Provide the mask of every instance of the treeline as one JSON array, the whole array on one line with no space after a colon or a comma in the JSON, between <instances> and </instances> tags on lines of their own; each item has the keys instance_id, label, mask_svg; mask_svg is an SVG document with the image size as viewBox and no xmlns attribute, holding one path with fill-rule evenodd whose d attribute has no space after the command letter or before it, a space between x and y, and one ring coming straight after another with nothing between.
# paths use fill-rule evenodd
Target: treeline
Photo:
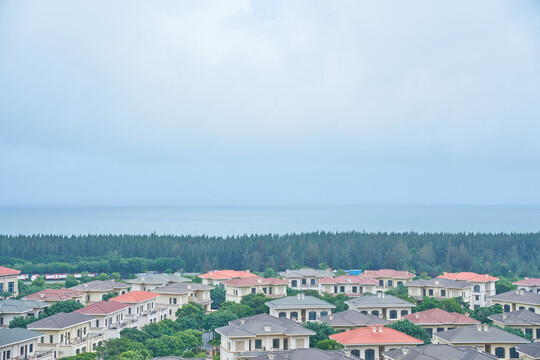
<instances>
[{"instance_id":1,"label":"treeline","mask_svg":"<svg viewBox=\"0 0 540 360\"><path fill-rule=\"evenodd\" d=\"M509 276L540 276L540 233L510 234L391 233L340 232L336 233L317 232L313 233L284 235L257 235L228 237L149 235L104 235L66 236L46 235L24 236L0 236L0 254L7 260L16 258L36 264L59 261L71 264L77 261L89 261L86 271L109 272L99 258L106 257L113 259L127 258L127 267L143 258L147 261L164 257L181 260L184 271L206 271L212 269L250 269L254 271L263 271L267 268L281 270L302 266L316 267L323 262L334 268L351 269L365 269L388 268L414 270L418 273L425 272L432 277L444 271L470 271ZM114 272L137 272L132 270L120 271L115 266ZM151 263L146 263L148 269L152 269ZM169 267L174 271L180 269Z\"/></svg>"}]
</instances>

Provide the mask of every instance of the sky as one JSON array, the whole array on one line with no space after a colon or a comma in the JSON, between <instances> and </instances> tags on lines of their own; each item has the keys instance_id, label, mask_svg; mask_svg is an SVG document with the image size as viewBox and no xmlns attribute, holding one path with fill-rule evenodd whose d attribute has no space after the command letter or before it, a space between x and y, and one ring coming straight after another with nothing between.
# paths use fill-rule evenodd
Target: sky
<instances>
[{"instance_id":1,"label":"sky","mask_svg":"<svg viewBox=\"0 0 540 360\"><path fill-rule=\"evenodd\" d=\"M540 205L540 4L536 1L395 1L377 2L341 1L70 1L0 1L0 206L259 205L491 205L495 204Z\"/></svg>"}]
</instances>

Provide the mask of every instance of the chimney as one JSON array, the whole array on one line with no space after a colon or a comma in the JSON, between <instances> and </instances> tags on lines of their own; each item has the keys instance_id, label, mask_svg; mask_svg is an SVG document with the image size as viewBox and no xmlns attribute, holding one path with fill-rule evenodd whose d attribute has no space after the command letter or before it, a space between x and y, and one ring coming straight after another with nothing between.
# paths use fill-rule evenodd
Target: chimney
<instances>
[{"instance_id":1,"label":"chimney","mask_svg":"<svg viewBox=\"0 0 540 360\"><path fill-rule=\"evenodd\" d=\"M268 359L271 360L275 359L274 358L274 354L273 353L269 353L268 355Z\"/></svg>"},{"instance_id":2,"label":"chimney","mask_svg":"<svg viewBox=\"0 0 540 360\"><path fill-rule=\"evenodd\" d=\"M379 299L382 298L382 292L378 292L377 295L377 296Z\"/></svg>"},{"instance_id":3,"label":"chimney","mask_svg":"<svg viewBox=\"0 0 540 360\"><path fill-rule=\"evenodd\" d=\"M245 319L240 319L240 323L243 324L245 324Z\"/></svg>"},{"instance_id":4,"label":"chimney","mask_svg":"<svg viewBox=\"0 0 540 360\"><path fill-rule=\"evenodd\" d=\"M351 351L346 349L344 350L345 356L349 357L350 355L351 357Z\"/></svg>"},{"instance_id":5,"label":"chimney","mask_svg":"<svg viewBox=\"0 0 540 360\"><path fill-rule=\"evenodd\" d=\"M248 269L249 270L245 270L245 272L250 273L250 270Z\"/></svg>"},{"instance_id":6,"label":"chimney","mask_svg":"<svg viewBox=\"0 0 540 360\"><path fill-rule=\"evenodd\" d=\"M415 317L417 320L420 316L419 313L415 313Z\"/></svg>"},{"instance_id":7,"label":"chimney","mask_svg":"<svg viewBox=\"0 0 540 360\"><path fill-rule=\"evenodd\" d=\"M489 328L488 324L483 324L484 330L484 331L488 331L489 329Z\"/></svg>"},{"instance_id":8,"label":"chimney","mask_svg":"<svg viewBox=\"0 0 540 360\"><path fill-rule=\"evenodd\" d=\"M288 269L287 268L286 273L290 273L290 270Z\"/></svg>"},{"instance_id":9,"label":"chimney","mask_svg":"<svg viewBox=\"0 0 540 360\"><path fill-rule=\"evenodd\" d=\"M447 272L443 272L443 275L447 275L448 273Z\"/></svg>"},{"instance_id":10,"label":"chimney","mask_svg":"<svg viewBox=\"0 0 540 360\"><path fill-rule=\"evenodd\" d=\"M439 280L435 280L434 283L436 285L440 284L439 283Z\"/></svg>"},{"instance_id":11,"label":"chimney","mask_svg":"<svg viewBox=\"0 0 540 360\"><path fill-rule=\"evenodd\" d=\"M383 332L383 326L378 326L378 332L381 333Z\"/></svg>"},{"instance_id":12,"label":"chimney","mask_svg":"<svg viewBox=\"0 0 540 360\"><path fill-rule=\"evenodd\" d=\"M372 332L375 333L377 332L376 326L372 326Z\"/></svg>"},{"instance_id":13,"label":"chimney","mask_svg":"<svg viewBox=\"0 0 540 360\"><path fill-rule=\"evenodd\" d=\"M469 314L471 313L467 312L463 314L468 317L471 315Z\"/></svg>"},{"instance_id":14,"label":"chimney","mask_svg":"<svg viewBox=\"0 0 540 360\"><path fill-rule=\"evenodd\" d=\"M482 331L482 324L477 324L477 329L478 331Z\"/></svg>"},{"instance_id":15,"label":"chimney","mask_svg":"<svg viewBox=\"0 0 540 360\"><path fill-rule=\"evenodd\" d=\"M520 291L519 289L519 294L522 295L524 294L524 290L522 288Z\"/></svg>"},{"instance_id":16,"label":"chimney","mask_svg":"<svg viewBox=\"0 0 540 360\"><path fill-rule=\"evenodd\" d=\"M333 314L332 316L331 314L329 317L329 320L333 320L334 318Z\"/></svg>"},{"instance_id":17,"label":"chimney","mask_svg":"<svg viewBox=\"0 0 540 360\"><path fill-rule=\"evenodd\" d=\"M188 284L187 287L189 289L191 289L191 284Z\"/></svg>"},{"instance_id":18,"label":"chimney","mask_svg":"<svg viewBox=\"0 0 540 360\"><path fill-rule=\"evenodd\" d=\"M265 326L263 327L265 332L270 332L271 328L271 326Z\"/></svg>"},{"instance_id":19,"label":"chimney","mask_svg":"<svg viewBox=\"0 0 540 360\"><path fill-rule=\"evenodd\" d=\"M477 347L476 345L476 350L480 353L482 353L484 349L483 350L483 346L478 345Z\"/></svg>"},{"instance_id":20,"label":"chimney","mask_svg":"<svg viewBox=\"0 0 540 360\"><path fill-rule=\"evenodd\" d=\"M381 298L384 298L385 297L385 293L383 291L381 294Z\"/></svg>"},{"instance_id":21,"label":"chimney","mask_svg":"<svg viewBox=\"0 0 540 360\"><path fill-rule=\"evenodd\" d=\"M506 314L502 314L503 321L504 319L505 321L508 317L508 315Z\"/></svg>"},{"instance_id":22,"label":"chimney","mask_svg":"<svg viewBox=\"0 0 540 360\"><path fill-rule=\"evenodd\" d=\"M403 355L407 355L409 352L409 348L405 347L401 349L403 350L402 351Z\"/></svg>"},{"instance_id":23,"label":"chimney","mask_svg":"<svg viewBox=\"0 0 540 360\"><path fill-rule=\"evenodd\" d=\"M524 277L524 280L529 280L529 278L528 277Z\"/></svg>"}]
</instances>

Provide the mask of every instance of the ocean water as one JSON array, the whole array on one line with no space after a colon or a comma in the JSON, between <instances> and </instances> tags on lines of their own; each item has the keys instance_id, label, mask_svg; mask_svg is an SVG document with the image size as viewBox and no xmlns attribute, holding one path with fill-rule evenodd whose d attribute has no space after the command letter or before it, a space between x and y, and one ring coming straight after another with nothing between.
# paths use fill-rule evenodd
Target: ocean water
<instances>
[{"instance_id":1,"label":"ocean water","mask_svg":"<svg viewBox=\"0 0 540 360\"><path fill-rule=\"evenodd\" d=\"M540 232L540 206L344 206L342 207L78 207L0 208L0 234L18 235L47 234L77 235L82 234L147 234L151 233L180 235L184 234L199 235L203 234L220 236L250 234L280 234L322 231L409 232L488 232L495 233Z\"/></svg>"}]
</instances>

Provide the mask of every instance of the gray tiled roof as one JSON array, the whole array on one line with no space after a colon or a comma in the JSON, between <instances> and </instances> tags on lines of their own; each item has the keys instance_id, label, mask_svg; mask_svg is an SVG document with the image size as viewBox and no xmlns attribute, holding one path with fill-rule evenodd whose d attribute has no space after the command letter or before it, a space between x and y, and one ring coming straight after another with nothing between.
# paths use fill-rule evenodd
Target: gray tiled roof
<instances>
[{"instance_id":1,"label":"gray tiled roof","mask_svg":"<svg viewBox=\"0 0 540 360\"><path fill-rule=\"evenodd\" d=\"M313 296L303 296L303 294L299 294L294 296L289 296L282 298L266 302L265 304L272 309L278 309L301 308L323 308L332 309L336 306Z\"/></svg>"},{"instance_id":2,"label":"gray tiled roof","mask_svg":"<svg viewBox=\"0 0 540 360\"><path fill-rule=\"evenodd\" d=\"M44 308L49 306L49 304L45 302L34 300L26 300L10 299L5 300L0 300L0 314L4 313L8 313L15 314L28 312L34 309L39 308Z\"/></svg>"},{"instance_id":3,"label":"gray tiled roof","mask_svg":"<svg viewBox=\"0 0 540 360\"><path fill-rule=\"evenodd\" d=\"M475 343L479 344L490 343L507 343L516 344L529 342L527 339L493 326L486 326L486 324L474 325L435 333L433 336L444 340L453 344L468 344Z\"/></svg>"},{"instance_id":4,"label":"gray tiled roof","mask_svg":"<svg viewBox=\"0 0 540 360\"><path fill-rule=\"evenodd\" d=\"M510 312L488 316L489 319L505 325L511 326L520 325L540 325L540 314L537 314L528 310L523 309L516 311Z\"/></svg>"},{"instance_id":5,"label":"gray tiled roof","mask_svg":"<svg viewBox=\"0 0 540 360\"><path fill-rule=\"evenodd\" d=\"M161 287L152 290L152 292L158 293L177 294L184 294L199 290L211 290L215 288L209 285L194 283L189 283L177 282L179 283L174 283Z\"/></svg>"},{"instance_id":6,"label":"gray tiled roof","mask_svg":"<svg viewBox=\"0 0 540 360\"><path fill-rule=\"evenodd\" d=\"M301 349L297 349L286 351L277 351L269 353L266 352L250 358L253 360L321 360L361 360L359 357L348 355L343 351L337 350L323 350L316 348L303 348Z\"/></svg>"},{"instance_id":7,"label":"gray tiled roof","mask_svg":"<svg viewBox=\"0 0 540 360\"><path fill-rule=\"evenodd\" d=\"M484 352L480 352L476 349L472 347L456 347L445 344L432 344L428 345L424 345L412 348L406 347L390 350L383 353L384 356L392 360L459 360L487 360L498 359L495 356Z\"/></svg>"},{"instance_id":8,"label":"gray tiled roof","mask_svg":"<svg viewBox=\"0 0 540 360\"><path fill-rule=\"evenodd\" d=\"M306 268L302 268L302 269L293 270L289 270L282 272L279 273L280 276L285 277L316 277L320 278L329 277L333 277L334 275L333 271L327 270L322 270Z\"/></svg>"},{"instance_id":9,"label":"gray tiled roof","mask_svg":"<svg viewBox=\"0 0 540 360\"><path fill-rule=\"evenodd\" d=\"M517 346L516 349L517 352L520 353L527 355L533 358L534 359L540 359L540 342L533 342L535 343L531 343Z\"/></svg>"},{"instance_id":10,"label":"gray tiled roof","mask_svg":"<svg viewBox=\"0 0 540 360\"><path fill-rule=\"evenodd\" d=\"M435 278L427 280L421 279L415 280L405 284L405 286L410 287L426 287L424 286L435 287L448 288L459 289L472 288L474 285L466 281L453 280L442 278Z\"/></svg>"},{"instance_id":11,"label":"gray tiled roof","mask_svg":"<svg viewBox=\"0 0 540 360\"><path fill-rule=\"evenodd\" d=\"M363 314L356 310L351 309L346 311L320 317L316 320L325 323L331 326L354 326L356 327L374 325L385 325L390 324L390 321L383 319L378 316L370 314Z\"/></svg>"},{"instance_id":12,"label":"gray tiled roof","mask_svg":"<svg viewBox=\"0 0 540 360\"><path fill-rule=\"evenodd\" d=\"M227 337L254 337L258 335L273 334L300 335L314 335L314 332L289 319L283 318L279 318L265 314L259 314L253 316L236 320L230 321L229 325L218 328L215 331Z\"/></svg>"},{"instance_id":13,"label":"gray tiled roof","mask_svg":"<svg viewBox=\"0 0 540 360\"><path fill-rule=\"evenodd\" d=\"M92 316L86 315L73 312L69 313L65 313L61 312L51 316L44 318L32 323L27 326L28 328L43 329L61 329L69 327L89 321L93 320L95 318Z\"/></svg>"},{"instance_id":14,"label":"gray tiled roof","mask_svg":"<svg viewBox=\"0 0 540 360\"><path fill-rule=\"evenodd\" d=\"M75 286L70 288L71 290L86 291L112 291L122 289L128 289L131 285L125 283L112 281L103 281L95 280Z\"/></svg>"},{"instance_id":15,"label":"gray tiled roof","mask_svg":"<svg viewBox=\"0 0 540 360\"><path fill-rule=\"evenodd\" d=\"M540 305L540 293L530 292L532 291L514 290L488 297L488 298L494 301L498 300L519 303L534 305Z\"/></svg>"},{"instance_id":16,"label":"gray tiled roof","mask_svg":"<svg viewBox=\"0 0 540 360\"><path fill-rule=\"evenodd\" d=\"M344 302L351 308L365 308L388 307L396 307L411 308L416 305L412 303L392 295L382 294L376 295L366 295L354 298Z\"/></svg>"},{"instance_id":17,"label":"gray tiled roof","mask_svg":"<svg viewBox=\"0 0 540 360\"><path fill-rule=\"evenodd\" d=\"M156 357L149 360L183 360L184 358L176 356L164 356L162 357Z\"/></svg>"},{"instance_id":18,"label":"gray tiled roof","mask_svg":"<svg viewBox=\"0 0 540 360\"><path fill-rule=\"evenodd\" d=\"M25 329L21 328L7 329L0 328L0 347L11 344L28 340L39 337L44 334L43 333L35 331Z\"/></svg>"},{"instance_id":19,"label":"gray tiled roof","mask_svg":"<svg viewBox=\"0 0 540 360\"><path fill-rule=\"evenodd\" d=\"M135 279L128 280L128 283L135 284L160 284L173 283L188 282L192 281L190 279L174 275L162 274L152 274L147 276L142 276Z\"/></svg>"}]
</instances>

